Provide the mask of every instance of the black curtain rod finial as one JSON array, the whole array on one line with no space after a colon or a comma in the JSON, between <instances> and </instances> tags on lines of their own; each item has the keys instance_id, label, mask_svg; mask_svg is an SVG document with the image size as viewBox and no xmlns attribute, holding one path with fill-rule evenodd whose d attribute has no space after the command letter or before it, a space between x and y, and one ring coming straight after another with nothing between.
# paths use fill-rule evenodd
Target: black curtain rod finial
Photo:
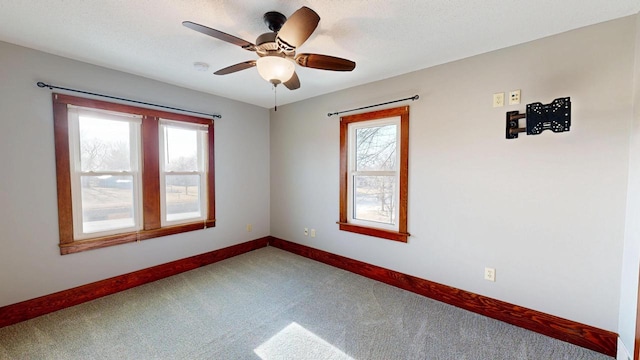
<instances>
[{"instance_id":1,"label":"black curtain rod finial","mask_svg":"<svg viewBox=\"0 0 640 360\"><path fill-rule=\"evenodd\" d=\"M52 86L42 82L37 82L37 86L41 88L47 87L52 90L53 88Z\"/></svg>"}]
</instances>

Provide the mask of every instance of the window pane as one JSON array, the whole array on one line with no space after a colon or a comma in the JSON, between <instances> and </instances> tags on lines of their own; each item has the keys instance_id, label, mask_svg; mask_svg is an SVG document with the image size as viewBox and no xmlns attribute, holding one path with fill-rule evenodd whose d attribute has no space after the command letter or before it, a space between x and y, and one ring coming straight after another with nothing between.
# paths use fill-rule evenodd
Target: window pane
<instances>
[{"instance_id":1,"label":"window pane","mask_svg":"<svg viewBox=\"0 0 640 360\"><path fill-rule=\"evenodd\" d=\"M79 120L81 163L81 170L85 172L88 171L131 171L130 130L130 123L123 121L116 121L84 116L80 116Z\"/></svg>"},{"instance_id":2,"label":"window pane","mask_svg":"<svg viewBox=\"0 0 640 360\"><path fill-rule=\"evenodd\" d=\"M101 176L81 176L81 183L82 189L81 196L82 200L83 228L83 233L92 233L117 229L135 227L134 212L134 203L133 176L119 176L103 175Z\"/></svg>"},{"instance_id":3,"label":"window pane","mask_svg":"<svg viewBox=\"0 0 640 360\"><path fill-rule=\"evenodd\" d=\"M165 126L165 162L164 167L165 171L198 171L198 132L194 130Z\"/></svg>"},{"instance_id":4,"label":"window pane","mask_svg":"<svg viewBox=\"0 0 640 360\"><path fill-rule=\"evenodd\" d=\"M172 221L193 218L197 218L201 217L200 200L200 174L193 175L166 175L165 181L166 189L166 221Z\"/></svg>"},{"instance_id":5,"label":"window pane","mask_svg":"<svg viewBox=\"0 0 640 360\"><path fill-rule=\"evenodd\" d=\"M354 186L353 191L354 196L353 217L356 219L376 222L394 225L396 220L394 208L396 202L394 198L396 183L396 176L354 176L353 182Z\"/></svg>"},{"instance_id":6,"label":"window pane","mask_svg":"<svg viewBox=\"0 0 640 360\"><path fill-rule=\"evenodd\" d=\"M388 125L356 129L356 171L392 171L396 170L396 164L397 126L393 124Z\"/></svg>"}]
</instances>

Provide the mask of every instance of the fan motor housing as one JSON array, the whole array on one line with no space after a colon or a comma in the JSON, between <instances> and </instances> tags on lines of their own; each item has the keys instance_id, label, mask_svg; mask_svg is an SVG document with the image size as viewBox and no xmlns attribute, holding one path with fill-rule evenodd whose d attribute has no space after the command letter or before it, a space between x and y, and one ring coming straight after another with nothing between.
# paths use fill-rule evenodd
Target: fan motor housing
<instances>
[{"instance_id":1,"label":"fan motor housing","mask_svg":"<svg viewBox=\"0 0 640 360\"><path fill-rule=\"evenodd\" d=\"M279 12L275 11L271 11L263 14L263 20L270 30L274 32L278 32L287 20L286 16Z\"/></svg>"},{"instance_id":2,"label":"fan motor housing","mask_svg":"<svg viewBox=\"0 0 640 360\"><path fill-rule=\"evenodd\" d=\"M273 32L269 32L260 35L256 40L256 51L259 56L263 56L270 52L278 50L278 47L275 40L278 33Z\"/></svg>"}]
</instances>

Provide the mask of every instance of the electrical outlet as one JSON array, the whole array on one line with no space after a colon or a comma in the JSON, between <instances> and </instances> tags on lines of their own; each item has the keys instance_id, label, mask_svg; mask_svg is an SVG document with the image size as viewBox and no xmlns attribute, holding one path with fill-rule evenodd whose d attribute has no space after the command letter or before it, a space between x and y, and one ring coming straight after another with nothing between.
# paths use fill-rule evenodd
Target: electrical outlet
<instances>
[{"instance_id":1,"label":"electrical outlet","mask_svg":"<svg viewBox=\"0 0 640 360\"><path fill-rule=\"evenodd\" d=\"M251 232L252 230L252 224L247 224L246 226L246 230L247 232Z\"/></svg>"},{"instance_id":2,"label":"electrical outlet","mask_svg":"<svg viewBox=\"0 0 640 360\"><path fill-rule=\"evenodd\" d=\"M304 235L307 236L309 235L309 231L308 228L305 227L304 230Z\"/></svg>"},{"instance_id":3,"label":"electrical outlet","mask_svg":"<svg viewBox=\"0 0 640 360\"><path fill-rule=\"evenodd\" d=\"M310 236L312 237L316 237L316 231L315 229L311 229L310 232Z\"/></svg>"},{"instance_id":4,"label":"electrical outlet","mask_svg":"<svg viewBox=\"0 0 640 360\"><path fill-rule=\"evenodd\" d=\"M493 107L503 107L504 105L504 101L505 93L503 92L499 93L494 93L493 96Z\"/></svg>"},{"instance_id":5,"label":"electrical outlet","mask_svg":"<svg viewBox=\"0 0 640 360\"><path fill-rule=\"evenodd\" d=\"M519 89L517 90L510 91L509 96L509 105L520 104L521 100L521 90Z\"/></svg>"},{"instance_id":6,"label":"electrical outlet","mask_svg":"<svg viewBox=\"0 0 640 360\"><path fill-rule=\"evenodd\" d=\"M485 267L484 276L484 278L485 280L495 282L496 280L496 270L493 268Z\"/></svg>"}]
</instances>

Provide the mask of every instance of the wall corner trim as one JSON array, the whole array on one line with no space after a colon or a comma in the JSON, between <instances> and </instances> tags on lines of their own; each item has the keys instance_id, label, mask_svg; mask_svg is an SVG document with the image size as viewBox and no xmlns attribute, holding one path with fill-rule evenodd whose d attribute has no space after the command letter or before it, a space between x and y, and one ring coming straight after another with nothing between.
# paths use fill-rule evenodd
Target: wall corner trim
<instances>
[{"instance_id":1,"label":"wall corner trim","mask_svg":"<svg viewBox=\"0 0 640 360\"><path fill-rule=\"evenodd\" d=\"M629 351L620 337L618 337L618 342L617 355L616 359L619 360L628 360L632 359L631 353Z\"/></svg>"},{"instance_id":2,"label":"wall corner trim","mask_svg":"<svg viewBox=\"0 0 640 360\"><path fill-rule=\"evenodd\" d=\"M270 237L268 245L336 267L427 297L526 329L614 357L616 356L618 335L612 332L519 306L452 287L391 270L306 246L274 237Z\"/></svg>"},{"instance_id":3,"label":"wall corner trim","mask_svg":"<svg viewBox=\"0 0 640 360\"><path fill-rule=\"evenodd\" d=\"M254 250L267 246L270 237L264 237L243 243L159 265L114 277L36 298L5 306L0 308L0 328L66 308L148 283L201 267Z\"/></svg>"}]
</instances>

